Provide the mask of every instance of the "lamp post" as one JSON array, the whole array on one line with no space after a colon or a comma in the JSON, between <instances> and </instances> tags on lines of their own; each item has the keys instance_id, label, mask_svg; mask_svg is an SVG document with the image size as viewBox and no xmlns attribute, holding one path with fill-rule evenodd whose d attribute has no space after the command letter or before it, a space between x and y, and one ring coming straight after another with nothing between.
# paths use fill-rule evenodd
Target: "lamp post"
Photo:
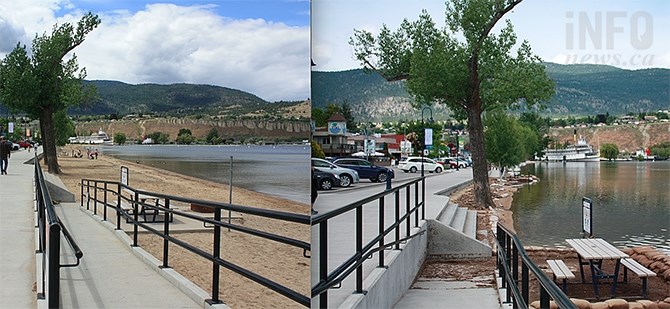
<instances>
[{"instance_id":1,"label":"lamp post","mask_svg":"<svg viewBox=\"0 0 670 309\"><path fill-rule=\"evenodd\" d=\"M422 109L421 115L422 127L424 127L424 141L421 154L421 162L422 160L421 167L421 177L424 177L424 154L426 147L426 142L428 139L426 135L426 130L424 122L424 113L427 109L430 113L430 118L429 116L428 120L429 123L433 123L432 110L429 106L427 106ZM430 141L431 147L432 145L432 141ZM431 139L432 137L432 133L430 137Z\"/></svg>"}]
</instances>

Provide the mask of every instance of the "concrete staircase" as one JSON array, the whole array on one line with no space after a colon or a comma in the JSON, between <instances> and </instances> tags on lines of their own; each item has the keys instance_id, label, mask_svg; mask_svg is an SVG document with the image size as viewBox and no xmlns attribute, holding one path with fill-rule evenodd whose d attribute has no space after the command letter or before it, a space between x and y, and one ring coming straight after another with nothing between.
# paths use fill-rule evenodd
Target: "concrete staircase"
<instances>
[{"instance_id":1,"label":"concrete staircase","mask_svg":"<svg viewBox=\"0 0 670 309\"><path fill-rule=\"evenodd\" d=\"M476 239L477 229L477 211L473 210L469 210L465 207L460 207L456 204L448 203L442 210L434 220L429 220L429 250L428 254L438 258L457 259L484 257L491 256L492 250L489 245L482 242Z\"/></svg>"},{"instance_id":2,"label":"concrete staircase","mask_svg":"<svg viewBox=\"0 0 670 309\"><path fill-rule=\"evenodd\" d=\"M465 207L460 207L455 204L448 204L436 219L443 224L463 233L471 238L476 239L477 223L477 212L474 210L469 210Z\"/></svg>"}]
</instances>

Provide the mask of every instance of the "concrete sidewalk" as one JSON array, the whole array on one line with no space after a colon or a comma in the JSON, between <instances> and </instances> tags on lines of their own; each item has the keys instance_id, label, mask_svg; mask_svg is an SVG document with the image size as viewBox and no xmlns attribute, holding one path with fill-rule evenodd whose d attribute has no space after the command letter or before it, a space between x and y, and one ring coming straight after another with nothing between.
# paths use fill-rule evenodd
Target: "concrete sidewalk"
<instances>
[{"instance_id":1,"label":"concrete sidewalk","mask_svg":"<svg viewBox=\"0 0 670 309\"><path fill-rule=\"evenodd\" d=\"M130 238L121 231L113 231L110 222L101 222L100 218L72 203L56 204L56 212L72 235L84 254L80 266L60 269L61 308L209 308L204 300L208 295L171 269L159 269L160 262L139 248L130 247ZM33 178L34 165L23 163L33 157L34 153L23 150L12 154L7 175L0 176L0 256L0 308L36 308L47 307L44 301L37 302L37 292L32 290L36 283L36 247ZM62 240L61 264L70 264L76 260L67 242ZM215 308L228 308L224 304Z\"/></svg>"},{"instance_id":2,"label":"concrete sidewalk","mask_svg":"<svg viewBox=\"0 0 670 309\"><path fill-rule=\"evenodd\" d=\"M443 208L448 204L449 196L439 194L471 183L472 177L472 169L462 169L458 171L451 171L438 174L427 174L426 189L426 219L435 219ZM329 230L328 263L329 272L355 252L353 235L355 231L355 217L353 212L349 212L328 223ZM325 213L385 190L385 186L382 184L375 186L343 192L334 191L330 192L321 191L313 208L321 213ZM400 309L415 306L426 308L437 307L446 308L457 308L462 304L457 302L451 307L445 301L444 295L427 290L422 291L412 290L410 295L403 297L398 304ZM342 286L338 289L330 289L328 296L328 307L337 307L343 304L353 292L355 284L354 279L356 274L352 274L342 282ZM374 207L363 207L365 242L377 234L378 208ZM471 291L473 298L481 302L469 303L474 305L481 304L485 308L499 308L496 289L479 289ZM313 227L312 232L312 284L316 283L318 278L318 239L319 231ZM364 262L363 277L367 277L376 269L377 257ZM393 219L394 215L392 210L386 210L385 221L390 223ZM450 293L448 297L453 299L455 295ZM390 250L385 250L385 255L389 255ZM423 301L417 303L418 298Z\"/></svg>"}]
</instances>

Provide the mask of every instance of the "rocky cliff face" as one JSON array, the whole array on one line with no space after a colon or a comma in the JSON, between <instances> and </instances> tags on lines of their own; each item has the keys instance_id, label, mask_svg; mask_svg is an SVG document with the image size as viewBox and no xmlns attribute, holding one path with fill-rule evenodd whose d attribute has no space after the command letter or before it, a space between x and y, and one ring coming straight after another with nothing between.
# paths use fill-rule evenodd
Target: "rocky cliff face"
<instances>
[{"instance_id":1,"label":"rocky cliff face","mask_svg":"<svg viewBox=\"0 0 670 309\"><path fill-rule=\"evenodd\" d=\"M620 152L634 153L636 150L646 148L664 142L670 142L670 123L666 122L664 123L650 123L637 125L629 124L615 126L576 128L571 128L551 129L550 136L556 141L573 143L573 134L576 129L578 139L581 134L587 141L587 142L597 148L601 145L607 143L617 144Z\"/></svg>"},{"instance_id":2,"label":"rocky cliff face","mask_svg":"<svg viewBox=\"0 0 670 309\"><path fill-rule=\"evenodd\" d=\"M310 127L309 122L303 121L279 120L281 121L252 119L244 120L220 120L173 118L154 118L151 119L100 121L76 123L76 132L83 135L87 132L97 132L100 128L112 137L117 133L124 133L128 139L137 140L150 133L159 132L169 134L170 141L175 139L180 129L185 128L191 130L193 136L200 139L205 138L212 128L216 129L222 138L243 138L254 137L262 139L277 139L281 140L292 139L309 139Z\"/></svg>"}]
</instances>

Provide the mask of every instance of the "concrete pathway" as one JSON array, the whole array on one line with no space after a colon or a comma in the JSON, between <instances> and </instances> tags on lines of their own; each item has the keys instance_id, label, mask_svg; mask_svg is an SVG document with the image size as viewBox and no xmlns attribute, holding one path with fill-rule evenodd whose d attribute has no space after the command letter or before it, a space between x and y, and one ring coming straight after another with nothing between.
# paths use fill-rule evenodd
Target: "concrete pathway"
<instances>
[{"instance_id":1,"label":"concrete pathway","mask_svg":"<svg viewBox=\"0 0 670 309\"><path fill-rule=\"evenodd\" d=\"M427 174L426 189L426 219L434 219L448 202L448 196L436 194L452 188L463 186L472 180L472 169L462 169L458 171L451 171L438 174ZM329 230L328 267L330 272L354 252L354 243L355 219L354 212L349 212L329 222ZM325 213L385 190L385 185L381 185L360 189L327 192L321 191L313 209ZM414 299L421 299L426 308L461 308L456 301L454 307L444 307L444 297L454 298L454 294L444 293L437 293L435 289L410 289L399 303L400 308L408 308L418 304ZM328 307L335 308L341 305L355 290L354 273L342 282L342 286L338 289L330 289L328 296ZM471 304L478 308L499 308L496 288L470 290L472 298L480 301ZM378 207L364 207L364 243L376 235L378 227ZM312 228L312 284L316 284L318 277L318 242L319 230ZM376 267L377 260L376 255L364 263L364 277L368 276ZM395 213L391 210L387 210L385 217L386 222L392 222ZM385 250L385 255L389 254L390 250ZM457 295L463 291L459 288Z\"/></svg>"},{"instance_id":2,"label":"concrete pathway","mask_svg":"<svg viewBox=\"0 0 670 309\"><path fill-rule=\"evenodd\" d=\"M94 217L74 203L63 203L56 206L56 211L63 223L71 233L84 254L80 266L69 268L61 268L61 308L201 308L208 307L204 302L205 295L195 295L191 292L181 290L176 285L188 285L189 281L175 284L168 280L169 274L179 277L172 269L159 270L157 260L149 255L143 255L143 250L130 247L128 235L119 235L111 229L111 224L100 222L99 217ZM34 165L22 164L35 154L22 150L13 154L10 160L8 174L0 176L0 248L0 308L39 308L46 307L45 301L38 302L36 292L32 290L36 281L34 201L33 194L33 175ZM73 263L75 259L67 242L62 240L61 264ZM219 304L218 308L228 308Z\"/></svg>"}]
</instances>

